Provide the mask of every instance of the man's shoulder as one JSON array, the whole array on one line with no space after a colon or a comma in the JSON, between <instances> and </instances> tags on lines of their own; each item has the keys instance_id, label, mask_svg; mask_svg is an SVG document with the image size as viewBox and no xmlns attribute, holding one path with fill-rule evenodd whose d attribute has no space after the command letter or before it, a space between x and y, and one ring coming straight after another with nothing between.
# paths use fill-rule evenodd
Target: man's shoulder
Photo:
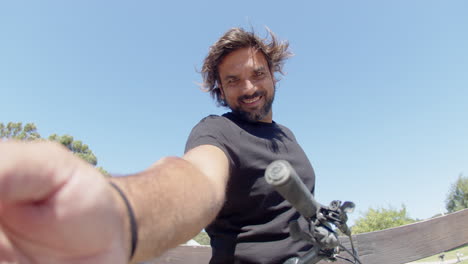
<instances>
[{"instance_id":1,"label":"man's shoulder","mask_svg":"<svg viewBox=\"0 0 468 264\"><path fill-rule=\"evenodd\" d=\"M197 146L202 145L212 145L217 146L223 150L226 148L224 144L235 136L235 129L233 129L232 122L227 118L223 116L215 115L208 115L200 120L193 128L187 140L186 146L185 150L187 151Z\"/></svg>"},{"instance_id":2,"label":"man's shoulder","mask_svg":"<svg viewBox=\"0 0 468 264\"><path fill-rule=\"evenodd\" d=\"M195 132L208 133L220 133L232 130L233 126L233 121L230 119L225 115L216 115L212 114L214 115L209 115L201 119L193 128L192 132L197 131Z\"/></svg>"},{"instance_id":3,"label":"man's shoulder","mask_svg":"<svg viewBox=\"0 0 468 264\"><path fill-rule=\"evenodd\" d=\"M202 118L200 122L208 120L219 120L225 118L222 116L214 114L211 114L207 116Z\"/></svg>"},{"instance_id":4,"label":"man's shoulder","mask_svg":"<svg viewBox=\"0 0 468 264\"><path fill-rule=\"evenodd\" d=\"M198 123L198 125L205 124L218 124L224 122L224 123L230 120L223 115L219 115L211 114L201 119Z\"/></svg>"}]
</instances>

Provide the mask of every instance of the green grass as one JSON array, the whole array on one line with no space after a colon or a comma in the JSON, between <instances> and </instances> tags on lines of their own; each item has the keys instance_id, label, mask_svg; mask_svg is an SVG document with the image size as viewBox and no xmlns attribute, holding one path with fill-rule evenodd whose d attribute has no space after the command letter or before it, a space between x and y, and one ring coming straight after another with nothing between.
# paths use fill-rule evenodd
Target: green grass
<instances>
[{"instance_id":1,"label":"green grass","mask_svg":"<svg viewBox=\"0 0 468 264\"><path fill-rule=\"evenodd\" d=\"M447 261L447 260L456 259L456 253L459 252L463 254L462 258L463 257L467 257L468 255L468 244L450 251L444 252L445 256L444 260ZM413 262L411 263L426 262L440 262L439 255L441 254L439 254L429 257ZM464 260L460 262L458 263L461 263L468 264L468 260Z\"/></svg>"}]
</instances>

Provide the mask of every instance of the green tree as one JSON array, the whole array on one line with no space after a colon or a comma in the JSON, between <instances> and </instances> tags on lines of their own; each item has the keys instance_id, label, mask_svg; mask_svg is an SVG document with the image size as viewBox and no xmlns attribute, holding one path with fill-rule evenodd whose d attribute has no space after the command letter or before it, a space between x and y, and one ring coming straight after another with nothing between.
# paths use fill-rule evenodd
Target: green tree
<instances>
[{"instance_id":1,"label":"green tree","mask_svg":"<svg viewBox=\"0 0 468 264\"><path fill-rule=\"evenodd\" d=\"M193 239L201 245L210 245L210 239L208 235L205 231L201 231L198 235L193 238Z\"/></svg>"},{"instance_id":2,"label":"green tree","mask_svg":"<svg viewBox=\"0 0 468 264\"><path fill-rule=\"evenodd\" d=\"M82 143L82 141L76 140L74 140L73 136L67 135L58 136L57 134L53 134L48 137L48 140L53 141L59 142L60 143L78 156L80 157L89 163L95 166L97 165L97 159L93 152L89 149L88 145Z\"/></svg>"},{"instance_id":3,"label":"green tree","mask_svg":"<svg viewBox=\"0 0 468 264\"><path fill-rule=\"evenodd\" d=\"M409 217L407 213L406 207L402 204L402 208L398 210L390 207L389 209L384 208L376 209L370 208L364 215L357 220L355 224L352 228L352 233L355 234L363 233L381 230L408 224L415 222L415 220Z\"/></svg>"},{"instance_id":4,"label":"green tree","mask_svg":"<svg viewBox=\"0 0 468 264\"><path fill-rule=\"evenodd\" d=\"M6 124L0 123L0 139L5 139L30 140L35 140L40 138L41 137L39 133L37 131L37 127L32 123L28 123L24 125L20 122L14 123L16 122L10 122Z\"/></svg>"},{"instance_id":5,"label":"green tree","mask_svg":"<svg viewBox=\"0 0 468 264\"><path fill-rule=\"evenodd\" d=\"M9 139L24 140L29 141L42 139L40 134L37 131L37 126L33 123L28 123L24 125L20 122L10 122L6 125L0 122L0 139ZM52 134L47 139L51 141L55 141L60 143L66 147L76 155L92 165L97 166L97 158L88 146L79 140L74 140L73 136L68 135L64 135L60 136L56 134ZM109 175L108 172L101 167L97 167L104 175Z\"/></svg>"},{"instance_id":6,"label":"green tree","mask_svg":"<svg viewBox=\"0 0 468 264\"><path fill-rule=\"evenodd\" d=\"M461 173L456 182L451 185L446 201L446 208L449 213L455 212L463 209L468 208L468 177L464 177Z\"/></svg>"},{"instance_id":7,"label":"green tree","mask_svg":"<svg viewBox=\"0 0 468 264\"><path fill-rule=\"evenodd\" d=\"M97 158L89 147L80 140L74 140L73 136L68 135L64 135L60 136L56 134L52 134L47 139L51 141L55 141L60 143L66 147L76 155L86 161L91 165L96 166L99 171L106 176L110 175L106 170L101 167L97 167Z\"/></svg>"}]
</instances>

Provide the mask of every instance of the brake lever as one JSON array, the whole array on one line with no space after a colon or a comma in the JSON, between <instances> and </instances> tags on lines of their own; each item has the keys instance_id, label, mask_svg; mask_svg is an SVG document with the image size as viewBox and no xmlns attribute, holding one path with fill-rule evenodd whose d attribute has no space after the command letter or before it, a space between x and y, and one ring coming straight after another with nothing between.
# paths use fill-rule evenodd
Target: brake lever
<instances>
[{"instance_id":1,"label":"brake lever","mask_svg":"<svg viewBox=\"0 0 468 264\"><path fill-rule=\"evenodd\" d=\"M333 200L328 207L324 206L320 209L320 214L318 215L318 219L324 222L329 222L336 226L343 234L347 235L351 235L351 229L346 225L348 218L347 213L354 211L355 206L353 202L349 202L347 201L342 204L342 202L338 200Z\"/></svg>"}]
</instances>

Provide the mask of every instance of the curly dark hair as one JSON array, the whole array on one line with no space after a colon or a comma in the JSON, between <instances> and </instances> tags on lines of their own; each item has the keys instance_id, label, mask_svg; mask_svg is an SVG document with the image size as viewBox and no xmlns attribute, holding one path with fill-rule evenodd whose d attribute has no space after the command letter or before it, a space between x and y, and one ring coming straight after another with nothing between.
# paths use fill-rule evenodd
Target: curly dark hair
<instances>
[{"instance_id":1,"label":"curly dark hair","mask_svg":"<svg viewBox=\"0 0 468 264\"><path fill-rule=\"evenodd\" d=\"M218 105L227 107L227 103L221 98L220 87L220 80L218 71L218 67L226 55L241 48L252 47L262 52L266 59L271 73L277 72L284 74L282 71L283 66L286 59L292 56L292 53L288 50L289 44L287 41L279 41L273 32L267 28L267 32L268 34L266 38L261 38L252 31L248 32L241 28L232 28L225 33L221 38L210 47L209 52L204 61L201 72L203 78L203 82L202 86L205 91L210 92L211 96L217 101ZM269 34L270 39L267 38Z\"/></svg>"}]
</instances>

